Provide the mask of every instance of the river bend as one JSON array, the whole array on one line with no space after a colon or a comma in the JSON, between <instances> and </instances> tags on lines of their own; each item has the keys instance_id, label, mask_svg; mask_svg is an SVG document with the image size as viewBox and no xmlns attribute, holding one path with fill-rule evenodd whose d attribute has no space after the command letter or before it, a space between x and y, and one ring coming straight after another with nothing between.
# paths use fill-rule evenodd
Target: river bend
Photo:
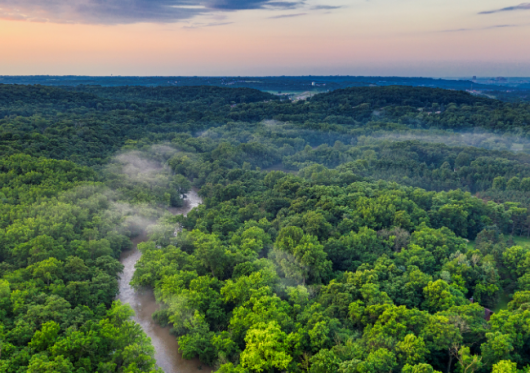
<instances>
[{"instance_id":1,"label":"river bend","mask_svg":"<svg viewBox=\"0 0 530 373\"><path fill-rule=\"evenodd\" d=\"M152 317L153 313L159 309L152 289L135 291L130 285L135 269L135 264L141 258L141 253L137 248L138 244L147 240L147 236L144 234L132 240L133 244L133 248L121 254L120 261L125 266L119 282L119 292L118 299L124 303L128 303L133 309L135 313L134 320L139 323L148 337L150 337L155 350L155 358L159 367L163 369L165 373L192 373L210 371L205 365L204 368L198 360L185 360L178 351L178 344L176 338L169 333L169 328L163 328L154 321ZM183 207L169 209L174 214L181 214L185 215L195 207L202 203L201 199L198 195L196 190L192 190L188 194Z\"/></svg>"}]
</instances>

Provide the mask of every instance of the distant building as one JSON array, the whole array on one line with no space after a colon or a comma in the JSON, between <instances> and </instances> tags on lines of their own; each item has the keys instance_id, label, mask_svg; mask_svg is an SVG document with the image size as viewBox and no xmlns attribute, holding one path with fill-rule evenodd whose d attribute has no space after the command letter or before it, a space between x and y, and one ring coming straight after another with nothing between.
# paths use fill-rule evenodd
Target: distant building
<instances>
[{"instance_id":1,"label":"distant building","mask_svg":"<svg viewBox=\"0 0 530 373\"><path fill-rule=\"evenodd\" d=\"M487 308L484 308L485 313L484 316L484 317L486 321L490 321L490 318L491 316L494 312Z\"/></svg>"},{"instance_id":2,"label":"distant building","mask_svg":"<svg viewBox=\"0 0 530 373\"><path fill-rule=\"evenodd\" d=\"M477 77L476 76L473 76L472 80L475 80L473 81L477 80Z\"/></svg>"},{"instance_id":3,"label":"distant building","mask_svg":"<svg viewBox=\"0 0 530 373\"><path fill-rule=\"evenodd\" d=\"M484 308L484 319L489 322L491 316L494 312L487 308ZM472 297L469 299L470 303L474 303L474 298Z\"/></svg>"}]
</instances>

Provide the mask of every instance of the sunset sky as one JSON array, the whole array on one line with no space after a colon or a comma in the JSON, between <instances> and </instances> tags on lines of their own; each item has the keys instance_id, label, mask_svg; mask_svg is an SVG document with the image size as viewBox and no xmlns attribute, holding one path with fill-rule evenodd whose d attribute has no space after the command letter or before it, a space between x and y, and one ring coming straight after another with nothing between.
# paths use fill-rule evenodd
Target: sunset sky
<instances>
[{"instance_id":1,"label":"sunset sky","mask_svg":"<svg viewBox=\"0 0 530 373\"><path fill-rule=\"evenodd\" d=\"M0 75L232 75L384 75L448 77L481 76L530 76L530 3L505 0L241 0L0 0Z\"/></svg>"}]
</instances>

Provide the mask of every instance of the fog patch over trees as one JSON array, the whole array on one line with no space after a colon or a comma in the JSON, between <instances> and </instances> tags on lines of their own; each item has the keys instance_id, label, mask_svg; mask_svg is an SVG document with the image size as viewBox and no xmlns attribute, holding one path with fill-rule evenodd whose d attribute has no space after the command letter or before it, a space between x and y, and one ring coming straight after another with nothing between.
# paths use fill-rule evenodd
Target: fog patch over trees
<instances>
[{"instance_id":1,"label":"fog patch over trees","mask_svg":"<svg viewBox=\"0 0 530 373\"><path fill-rule=\"evenodd\" d=\"M397 141L407 141L414 140L431 143L441 143L450 146L471 146L490 150L520 152L530 153L530 140L519 136L507 134L496 134L485 132L455 132L453 133L445 131L411 130L404 133L394 133L390 132L386 133L375 134L371 136L361 136L356 139L358 145L369 145L374 142L382 140Z\"/></svg>"}]
</instances>

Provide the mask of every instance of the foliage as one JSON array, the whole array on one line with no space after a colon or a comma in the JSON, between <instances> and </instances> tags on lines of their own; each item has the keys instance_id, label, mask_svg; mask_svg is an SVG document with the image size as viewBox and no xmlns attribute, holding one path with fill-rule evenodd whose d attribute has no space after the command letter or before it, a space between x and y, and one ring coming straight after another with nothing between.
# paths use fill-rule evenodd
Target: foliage
<instances>
[{"instance_id":1,"label":"foliage","mask_svg":"<svg viewBox=\"0 0 530 373\"><path fill-rule=\"evenodd\" d=\"M528 131L528 104L502 102L454 91L408 87L354 88L318 95L306 101L284 102L258 91L195 87L81 87L66 89L35 86L0 86L0 200L0 372L156 372L151 343L131 317L131 308L116 301L120 251L130 247L130 238L146 229L146 220L132 219L138 215L158 221L147 241L138 246L142 254L131 284L152 287L161 308L154 316L160 323L171 326L184 358L197 358L221 372L468 372L516 372L529 364L530 249L523 243L517 246L511 236L530 233L530 161L524 141ZM199 189L204 203L185 216L172 216L155 209L180 207L192 184ZM451 130L493 129L499 133L472 143ZM524 152L512 153L507 145L515 134ZM487 320L485 308L500 309Z\"/></svg>"}]
</instances>

